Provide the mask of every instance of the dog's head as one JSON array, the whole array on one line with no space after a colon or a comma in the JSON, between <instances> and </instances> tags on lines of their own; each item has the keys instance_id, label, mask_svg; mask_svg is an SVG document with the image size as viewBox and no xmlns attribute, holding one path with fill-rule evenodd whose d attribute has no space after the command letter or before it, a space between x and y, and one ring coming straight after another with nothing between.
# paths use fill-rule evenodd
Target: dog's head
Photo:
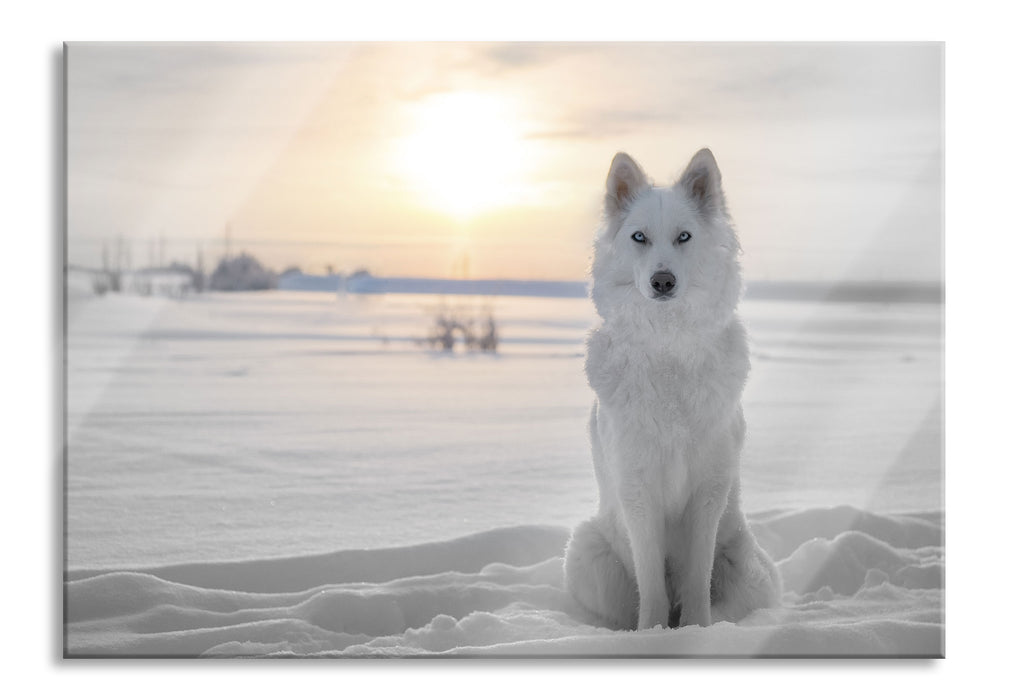
<instances>
[{"instance_id":1,"label":"dog's head","mask_svg":"<svg viewBox=\"0 0 1009 700\"><path fill-rule=\"evenodd\" d=\"M605 222L596 241L593 265L593 300L604 318L632 306L649 315L673 316L683 321L701 322L706 318L715 323L725 318L735 309L741 287L738 260L739 245L726 208L719 169L710 150L703 149L696 153L678 181L670 187L654 187L637 163L628 155L619 152L613 159L606 183Z\"/></svg>"}]
</instances>

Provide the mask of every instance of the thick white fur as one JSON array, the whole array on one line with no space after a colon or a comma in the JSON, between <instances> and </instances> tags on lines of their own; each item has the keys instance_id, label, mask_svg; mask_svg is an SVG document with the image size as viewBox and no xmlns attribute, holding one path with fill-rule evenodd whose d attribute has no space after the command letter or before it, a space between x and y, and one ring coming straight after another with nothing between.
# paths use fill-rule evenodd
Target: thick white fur
<instances>
[{"instance_id":1,"label":"thick white fur","mask_svg":"<svg viewBox=\"0 0 1009 700\"><path fill-rule=\"evenodd\" d=\"M593 460L600 493L598 514L576 528L566 550L565 575L570 594L602 624L624 629L710 624L722 620L736 621L758 608L778 605L781 581L773 562L758 545L741 511L739 488L739 459L746 429L740 399L749 368L747 338L735 311L742 286L738 261L739 244L725 207L720 172L710 151L703 148L672 187L653 187L638 165L623 152L613 159L607 182L605 222L595 241L592 298L602 320L587 339L586 375L597 397L590 421ZM657 299L649 280L659 270L670 272L677 278L672 298ZM645 245L631 239L636 230L647 236ZM676 240L684 230L692 235L685 243Z\"/></svg>"}]
</instances>

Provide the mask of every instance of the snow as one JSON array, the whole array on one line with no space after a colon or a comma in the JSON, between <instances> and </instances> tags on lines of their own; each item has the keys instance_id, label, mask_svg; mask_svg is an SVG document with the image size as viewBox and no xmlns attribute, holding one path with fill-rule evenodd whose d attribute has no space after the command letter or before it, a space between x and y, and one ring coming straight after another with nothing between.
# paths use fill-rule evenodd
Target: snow
<instances>
[{"instance_id":1,"label":"snow","mask_svg":"<svg viewBox=\"0 0 1009 700\"><path fill-rule=\"evenodd\" d=\"M427 656L667 656L834 655L941 656L944 651L944 541L941 433L942 306L938 305L747 300L740 307L752 337L753 372L743 401L750 429L744 459L743 501L756 533L781 570L787 592L783 607L707 628L618 632L590 626L562 588L561 559L569 529L593 512L596 498L585 429L591 398L582 373L582 340L593 316L587 300L574 298L450 298L415 294L362 296L290 291L197 295L182 299L90 294L87 284L68 286L67 500L65 653L72 656ZM418 344L439 309L477 315L492 309L502 338L497 355L434 352Z\"/></svg>"},{"instance_id":2,"label":"snow","mask_svg":"<svg viewBox=\"0 0 1009 700\"><path fill-rule=\"evenodd\" d=\"M900 548L857 530L844 530L828 540L814 537L780 562L787 593L782 609L758 611L737 625L722 622L709 628L617 632L590 626L563 588L562 559L566 529L530 526L494 530L447 542L392 549L351 551L292 559L195 564L144 571L72 575L67 588L68 652L72 655L189 656L310 655L383 656L461 655L470 656L682 656L686 655L775 656L867 655L938 656L943 651L941 523L908 516L884 520L895 536L924 543L915 549ZM755 519L762 531L786 537L796 515L816 520L817 512ZM856 516L856 523L874 521Z\"/></svg>"}]
</instances>

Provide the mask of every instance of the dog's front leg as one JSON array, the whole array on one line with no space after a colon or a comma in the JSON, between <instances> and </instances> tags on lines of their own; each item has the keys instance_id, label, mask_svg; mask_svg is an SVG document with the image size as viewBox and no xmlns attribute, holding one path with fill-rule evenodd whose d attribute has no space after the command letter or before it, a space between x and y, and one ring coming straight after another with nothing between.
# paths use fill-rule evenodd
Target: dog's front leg
<instances>
[{"instance_id":1,"label":"dog's front leg","mask_svg":"<svg viewBox=\"0 0 1009 700\"><path fill-rule=\"evenodd\" d=\"M715 480L695 492L688 503L688 511L684 520L688 544L686 565L681 587L681 601L682 609L680 621L681 626L695 625L706 626L711 625L711 581L718 524L726 506L727 490L720 481Z\"/></svg>"},{"instance_id":2,"label":"dog's front leg","mask_svg":"<svg viewBox=\"0 0 1009 700\"><path fill-rule=\"evenodd\" d=\"M635 479L629 483L624 483L620 491L621 505L629 539L635 577L639 591L638 630L650 629L658 625L664 627L668 625L670 606L665 583L665 525L661 503L657 501L654 489L647 489L642 480Z\"/></svg>"}]
</instances>

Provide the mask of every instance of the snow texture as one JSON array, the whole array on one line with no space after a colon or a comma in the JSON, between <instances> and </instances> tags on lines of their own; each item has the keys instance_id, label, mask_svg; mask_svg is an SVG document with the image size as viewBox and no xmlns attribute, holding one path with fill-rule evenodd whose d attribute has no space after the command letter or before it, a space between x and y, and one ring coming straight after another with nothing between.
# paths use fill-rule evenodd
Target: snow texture
<instances>
[{"instance_id":1,"label":"snow texture","mask_svg":"<svg viewBox=\"0 0 1009 700\"><path fill-rule=\"evenodd\" d=\"M805 510L753 518L768 547L787 550L796 530L805 529L823 534L802 543L778 562L785 582L785 604L779 609L758 611L739 623L637 632L612 631L590 625L563 588L562 555L568 532L556 527L525 526L495 530L442 543L286 559L185 565L138 571L76 574L67 585L67 651L70 655L189 656L413 656L446 654L472 656L694 656L698 655L761 656L941 656L943 649L942 608L943 561L941 520L936 516L873 517L851 508Z\"/></svg>"},{"instance_id":2,"label":"snow texture","mask_svg":"<svg viewBox=\"0 0 1009 700\"><path fill-rule=\"evenodd\" d=\"M944 572L941 425L942 305L820 302L745 300L740 308L750 333L753 368L743 401L749 427L743 458L743 503L759 540L779 566L786 590L783 607L757 612L737 624L629 632L593 627L563 589L562 554L571 528L594 511L597 497L585 425L592 398L583 374L583 340L593 317L589 301L578 298L448 298L419 295L348 295L291 291L197 295L182 299L92 293L89 278L68 284L65 653L70 656L752 656L941 656L944 652ZM436 353L418 343L439 311L462 306L476 313L492 312L501 336L498 354Z\"/></svg>"}]
</instances>

